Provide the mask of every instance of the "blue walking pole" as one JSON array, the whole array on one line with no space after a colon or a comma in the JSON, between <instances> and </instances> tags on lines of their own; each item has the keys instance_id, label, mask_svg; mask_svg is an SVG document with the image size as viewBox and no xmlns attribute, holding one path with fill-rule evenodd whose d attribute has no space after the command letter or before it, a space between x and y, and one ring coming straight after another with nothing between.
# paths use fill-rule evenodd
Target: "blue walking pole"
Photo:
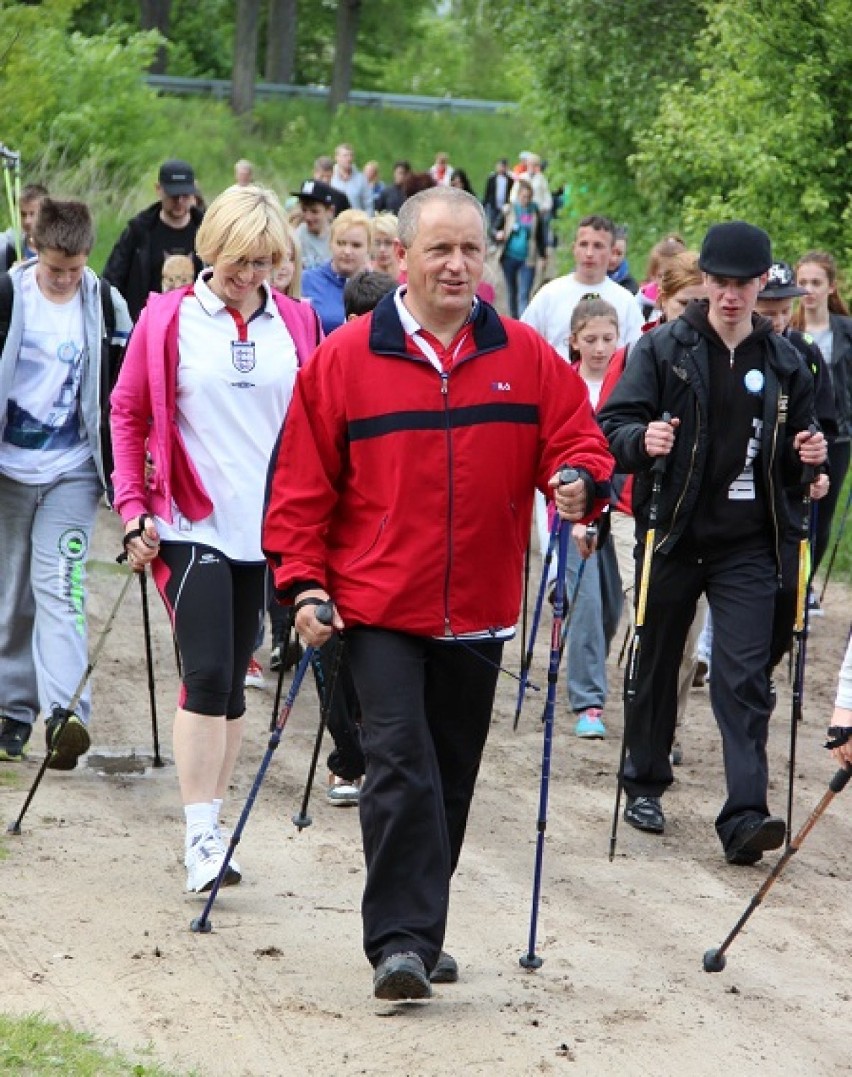
<instances>
[{"instance_id":1,"label":"blue walking pole","mask_svg":"<svg viewBox=\"0 0 852 1077\"><path fill-rule=\"evenodd\" d=\"M545 712L537 836L529 938L527 950L519 959L520 966L532 970L540 968L544 960L535 951L546 826L556 693L560 664L559 660L563 617L565 610L565 586L568 545L571 534L571 525L557 516L553 531L556 538L557 552L557 571L548 677L547 698ZM566 468L560 472L560 484L564 485L575 481L580 476L572 469Z\"/></svg>"},{"instance_id":2,"label":"blue walking pole","mask_svg":"<svg viewBox=\"0 0 852 1077\"><path fill-rule=\"evenodd\" d=\"M517 730L520 715L529 681L529 672L532 662L534 648L546 590L550 567L556 545L559 520L558 514L554 519L543 564L541 578L536 600L530 633L527 642L526 652L523 657L520 671L518 695L513 725L513 730Z\"/></svg>"},{"instance_id":3,"label":"blue walking pole","mask_svg":"<svg viewBox=\"0 0 852 1077\"><path fill-rule=\"evenodd\" d=\"M231 836L221 868L213 884L201 915L191 921L191 930L195 933L209 933L213 930L209 915L226 874L273 755L279 743L315 649L309 646L305 651L295 671L291 685L271 733L267 748L236 826ZM330 601L316 606L315 615L324 625L332 624L333 610Z\"/></svg>"}]
</instances>

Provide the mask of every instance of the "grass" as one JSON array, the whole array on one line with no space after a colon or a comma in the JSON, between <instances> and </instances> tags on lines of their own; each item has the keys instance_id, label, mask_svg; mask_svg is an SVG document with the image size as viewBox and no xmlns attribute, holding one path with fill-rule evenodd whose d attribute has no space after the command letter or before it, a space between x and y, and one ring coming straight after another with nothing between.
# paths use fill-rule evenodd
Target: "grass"
<instances>
[{"instance_id":1,"label":"grass","mask_svg":"<svg viewBox=\"0 0 852 1077\"><path fill-rule=\"evenodd\" d=\"M847 520L842 539L838 546L830 580L840 580L847 584L852 584L852 509ZM822 560L820 572L817 576L817 594L821 589L826 570L837 540L843 516L852 487L852 468L847 474L835 512L832 532L828 548Z\"/></svg>"},{"instance_id":2,"label":"grass","mask_svg":"<svg viewBox=\"0 0 852 1077\"><path fill-rule=\"evenodd\" d=\"M234 117L226 103L208 98L163 96L155 101L149 130L140 134L145 140L143 158L151 163L145 174L128 176L118 187L99 172L96 163L45 179L56 193L86 198L94 211L99 233L90 263L99 272L127 219L157 199L154 188L159 164L168 157L182 157L194 165L199 186L208 201L233 181L233 164L241 156L253 161L257 181L274 189L283 202L312 172L313 161L321 154L333 154L334 146L343 141L352 142L359 165L370 159L378 160L384 182L391 180L394 160L408 158L416 172L427 170L437 151L445 149L454 165L465 169L477 194L482 195L486 178L498 157L515 158L529 141L529 124L518 111L492 115L440 112L427 113L343 106L332 114L322 102L292 100L260 103L249 117Z\"/></svg>"},{"instance_id":3,"label":"grass","mask_svg":"<svg viewBox=\"0 0 852 1077\"><path fill-rule=\"evenodd\" d=\"M48 1021L37 1014L18 1019L0 1015L0 1073L29 1077L72 1074L76 1077L175 1077L173 1071L168 1071L147 1058L134 1061L110 1049L88 1034L75 1032L67 1027Z\"/></svg>"}]
</instances>

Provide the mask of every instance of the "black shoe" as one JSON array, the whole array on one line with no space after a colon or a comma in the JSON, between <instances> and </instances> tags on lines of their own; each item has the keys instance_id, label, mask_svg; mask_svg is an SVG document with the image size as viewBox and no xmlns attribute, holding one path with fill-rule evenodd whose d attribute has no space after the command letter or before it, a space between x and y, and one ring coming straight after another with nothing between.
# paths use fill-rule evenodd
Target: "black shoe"
<instances>
[{"instance_id":1,"label":"black shoe","mask_svg":"<svg viewBox=\"0 0 852 1077\"><path fill-rule=\"evenodd\" d=\"M388 1001L418 1000L430 998L432 994L431 985L422 959L414 952L403 952L390 955L381 962L375 970L373 985L375 998Z\"/></svg>"},{"instance_id":2,"label":"black shoe","mask_svg":"<svg viewBox=\"0 0 852 1077\"><path fill-rule=\"evenodd\" d=\"M769 816L761 817L755 816L745 820L736 830L725 851L726 860L733 865L753 865L762 859L763 852L779 848L783 844L786 834L786 824L781 818Z\"/></svg>"},{"instance_id":3,"label":"black shoe","mask_svg":"<svg viewBox=\"0 0 852 1077\"><path fill-rule=\"evenodd\" d=\"M4 716L0 721L0 759L10 761L21 761L26 755L26 746L32 731L32 726L28 723Z\"/></svg>"},{"instance_id":4,"label":"black shoe","mask_svg":"<svg viewBox=\"0 0 852 1077\"><path fill-rule=\"evenodd\" d=\"M627 797L627 803L623 816L626 822L640 830L652 833L663 834L665 825L665 820L659 797L643 796Z\"/></svg>"},{"instance_id":5,"label":"black shoe","mask_svg":"<svg viewBox=\"0 0 852 1077\"><path fill-rule=\"evenodd\" d=\"M57 706L46 723L46 738L47 750L51 753L47 765L47 769L64 770L73 770L77 765L78 759L89 750L91 741L87 728L77 715Z\"/></svg>"},{"instance_id":6,"label":"black shoe","mask_svg":"<svg viewBox=\"0 0 852 1077\"><path fill-rule=\"evenodd\" d=\"M438 959L431 973L429 978L432 984L443 984L456 983L459 978L459 970L457 962L451 955L442 950Z\"/></svg>"}]
</instances>

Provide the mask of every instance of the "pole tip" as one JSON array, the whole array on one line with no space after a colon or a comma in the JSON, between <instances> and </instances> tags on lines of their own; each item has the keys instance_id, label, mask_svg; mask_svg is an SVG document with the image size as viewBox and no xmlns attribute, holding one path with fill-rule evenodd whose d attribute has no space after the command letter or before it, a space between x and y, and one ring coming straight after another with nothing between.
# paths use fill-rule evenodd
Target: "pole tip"
<instances>
[{"instance_id":1,"label":"pole tip","mask_svg":"<svg viewBox=\"0 0 852 1077\"><path fill-rule=\"evenodd\" d=\"M6 834L20 836L21 832L20 822L17 819L8 825L6 829Z\"/></svg>"},{"instance_id":2,"label":"pole tip","mask_svg":"<svg viewBox=\"0 0 852 1077\"><path fill-rule=\"evenodd\" d=\"M310 815L297 813L292 816L292 821L299 831L300 832L304 829L312 825L312 818Z\"/></svg>"},{"instance_id":3,"label":"pole tip","mask_svg":"<svg viewBox=\"0 0 852 1077\"><path fill-rule=\"evenodd\" d=\"M196 918L191 921L190 928L193 933L197 933L206 934L212 932L212 922L207 918L202 916Z\"/></svg>"},{"instance_id":4,"label":"pole tip","mask_svg":"<svg viewBox=\"0 0 852 1077\"><path fill-rule=\"evenodd\" d=\"M726 966L726 957L716 948L706 951L703 957L703 967L705 972L710 973L717 973L723 971Z\"/></svg>"},{"instance_id":5,"label":"pole tip","mask_svg":"<svg viewBox=\"0 0 852 1077\"><path fill-rule=\"evenodd\" d=\"M526 953L519 958L519 963L521 967L530 970L537 970L543 965L543 959L533 953Z\"/></svg>"}]
</instances>

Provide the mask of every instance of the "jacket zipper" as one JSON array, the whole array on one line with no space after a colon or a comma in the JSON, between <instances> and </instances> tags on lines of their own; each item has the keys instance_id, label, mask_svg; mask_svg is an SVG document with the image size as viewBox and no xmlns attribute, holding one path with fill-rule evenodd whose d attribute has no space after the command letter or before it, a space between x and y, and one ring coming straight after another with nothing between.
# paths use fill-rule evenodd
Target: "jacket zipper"
<instances>
[{"instance_id":1,"label":"jacket zipper","mask_svg":"<svg viewBox=\"0 0 852 1077\"><path fill-rule=\"evenodd\" d=\"M781 586L781 562L779 532L775 498L774 463L777 447L778 421L778 405L776 404L775 420L773 424L772 440L767 472L769 488L770 508L773 527L773 534L776 568L779 590ZM778 389L780 402L780 383Z\"/></svg>"},{"instance_id":2,"label":"jacket zipper","mask_svg":"<svg viewBox=\"0 0 852 1077\"><path fill-rule=\"evenodd\" d=\"M696 396L695 406L697 418L696 430L691 453L689 468L681 493L677 501L673 512L668 530L655 545L654 552L659 552L661 548L672 532L681 506L689 486L694 467L699 437L701 429L701 419L700 404Z\"/></svg>"},{"instance_id":3,"label":"jacket zipper","mask_svg":"<svg viewBox=\"0 0 852 1077\"><path fill-rule=\"evenodd\" d=\"M449 371L440 371L441 391L444 402L445 426L447 449L448 493L447 548L444 588L445 620L444 636L449 637L454 635L450 624L449 605L450 582L452 561L453 500L453 485L452 481L453 465L452 440L451 435L448 392L448 385Z\"/></svg>"}]
</instances>

